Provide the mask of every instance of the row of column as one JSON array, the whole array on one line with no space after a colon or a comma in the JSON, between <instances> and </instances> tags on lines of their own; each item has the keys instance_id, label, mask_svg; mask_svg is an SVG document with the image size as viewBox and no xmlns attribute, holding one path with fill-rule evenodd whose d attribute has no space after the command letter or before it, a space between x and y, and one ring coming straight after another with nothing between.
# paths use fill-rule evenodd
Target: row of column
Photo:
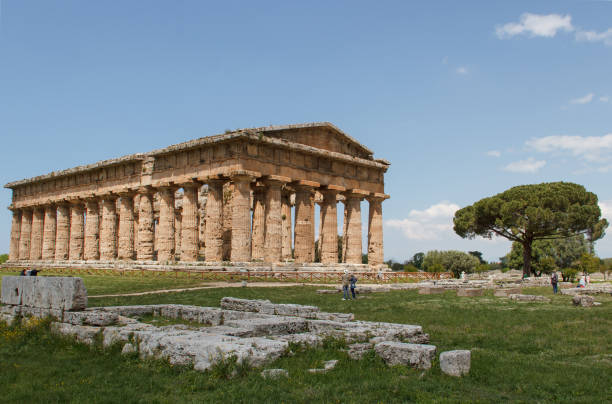
<instances>
[{"instance_id":1,"label":"row of column","mask_svg":"<svg viewBox=\"0 0 612 404\"><path fill-rule=\"evenodd\" d=\"M194 261L198 259L199 246L198 183L180 184L184 191L180 233L175 235L175 192L179 186L144 187L134 191L76 200L37 207L13 210L9 259L14 260L153 260L156 248L158 262L174 261L176 255L175 246L180 244L180 261ZM224 259L224 184L231 180L234 185L229 213L231 217L230 259L235 262L260 261L272 263L291 259L292 236L290 195L283 186L290 180L273 176L254 183L255 178L248 175L237 175L227 179L217 178L207 179L208 195L206 206L204 253L206 261L218 262ZM343 261L347 263L362 263L361 200L369 200L368 255L370 265L383 264L382 217L382 198L354 192L343 192L344 188L331 186L321 188L315 183L300 181L291 185L295 195L294 258L297 263L314 262L314 194L317 189L322 195L320 215L320 254L322 263L331 264L338 262L337 195L342 192L345 198L345 217L343 233ZM155 191L160 198L159 219L156 240L153 201ZM139 193L138 220L135 225L134 196ZM251 189L254 196L253 211L251 216Z\"/></svg>"}]
</instances>

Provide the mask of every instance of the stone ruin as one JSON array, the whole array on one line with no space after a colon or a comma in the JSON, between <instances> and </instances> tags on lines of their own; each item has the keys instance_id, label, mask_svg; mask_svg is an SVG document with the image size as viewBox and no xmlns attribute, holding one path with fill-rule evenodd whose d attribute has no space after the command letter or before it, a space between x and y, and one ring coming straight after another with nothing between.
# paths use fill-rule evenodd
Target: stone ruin
<instances>
[{"instance_id":1,"label":"stone ruin","mask_svg":"<svg viewBox=\"0 0 612 404\"><path fill-rule=\"evenodd\" d=\"M381 322L356 321L352 313L330 313L321 311L318 307L293 304L276 304L266 300L252 300L224 297L219 308L171 304L124 306L87 308L87 294L82 279L69 277L25 277L7 276L2 279L2 303L7 306L0 306L0 320L10 322L19 316L52 317L51 329L54 333L71 336L81 343L92 344L100 341L104 347L121 343L123 353L137 352L141 359L153 358L166 360L173 365L192 365L196 370L205 371L221 360L234 355L239 362L246 361L252 366L261 367L290 352L290 342L312 347L320 346L327 336L348 342L348 355L356 361L372 350L390 365L403 364L419 369L430 369L436 353L436 346L428 345L429 335L424 333L421 326ZM469 351L450 351L456 354L439 356L445 358L443 369L451 369L448 374L458 376L468 373L470 365ZM183 320L189 324L157 326L140 321L144 315ZM324 369L312 370L317 373L331 370L337 362L329 361ZM284 372L266 372L275 374Z\"/></svg>"}]
</instances>

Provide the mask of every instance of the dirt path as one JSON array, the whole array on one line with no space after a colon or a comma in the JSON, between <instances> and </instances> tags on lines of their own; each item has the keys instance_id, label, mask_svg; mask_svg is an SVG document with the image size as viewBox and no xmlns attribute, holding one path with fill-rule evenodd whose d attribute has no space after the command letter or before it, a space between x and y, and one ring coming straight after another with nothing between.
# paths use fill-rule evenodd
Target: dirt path
<instances>
[{"instance_id":1,"label":"dirt path","mask_svg":"<svg viewBox=\"0 0 612 404\"><path fill-rule=\"evenodd\" d=\"M242 283L232 282L213 282L205 284L204 286L185 288L155 290L151 291L117 294L93 295L87 297L90 298L121 297L128 296L138 296L154 294L172 293L199 290L217 288L229 288L233 287L235 288L242 287ZM301 283L259 282L247 284L247 287L253 288L254 287L283 287L306 286L319 286L322 288L329 288L333 285Z\"/></svg>"}]
</instances>

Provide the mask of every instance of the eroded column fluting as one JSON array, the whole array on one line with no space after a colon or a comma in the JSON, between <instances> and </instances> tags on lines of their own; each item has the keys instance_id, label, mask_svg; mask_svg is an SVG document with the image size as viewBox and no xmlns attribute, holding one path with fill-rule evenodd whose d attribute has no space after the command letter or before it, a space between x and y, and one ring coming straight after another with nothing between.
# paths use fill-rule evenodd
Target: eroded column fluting
<instances>
[{"instance_id":1,"label":"eroded column fluting","mask_svg":"<svg viewBox=\"0 0 612 404\"><path fill-rule=\"evenodd\" d=\"M360 203L363 198L363 196L349 192L345 194L346 200L346 204L345 204L347 211L346 217L347 221L346 232L346 256L344 262L352 264L362 264L362 236Z\"/></svg>"},{"instance_id":2,"label":"eroded column fluting","mask_svg":"<svg viewBox=\"0 0 612 404\"><path fill-rule=\"evenodd\" d=\"M159 196L160 204L159 231L158 238L158 262L164 262L173 261L175 253L175 229L174 225L175 213L175 200L174 195L175 191L175 187L161 187L158 192Z\"/></svg>"},{"instance_id":3,"label":"eroded column fluting","mask_svg":"<svg viewBox=\"0 0 612 404\"><path fill-rule=\"evenodd\" d=\"M117 256L117 220L116 203L117 195L107 195L109 196L104 196L101 202L102 212L100 238L100 260L114 260Z\"/></svg>"},{"instance_id":4,"label":"eroded column fluting","mask_svg":"<svg viewBox=\"0 0 612 404\"><path fill-rule=\"evenodd\" d=\"M119 206L119 219L118 242L118 259L123 260L134 260L134 204L133 200L134 194L131 192L126 192L124 193L120 193Z\"/></svg>"},{"instance_id":5,"label":"eroded column fluting","mask_svg":"<svg viewBox=\"0 0 612 404\"><path fill-rule=\"evenodd\" d=\"M57 226L55 256L55 261L64 261L69 259L70 222L70 206L66 203L59 203L57 209Z\"/></svg>"},{"instance_id":6,"label":"eroded column fluting","mask_svg":"<svg viewBox=\"0 0 612 404\"><path fill-rule=\"evenodd\" d=\"M371 266L377 266L384 263L383 232L382 209L382 202L385 197L368 197L369 207L368 238L368 264Z\"/></svg>"},{"instance_id":7,"label":"eroded column fluting","mask_svg":"<svg viewBox=\"0 0 612 404\"><path fill-rule=\"evenodd\" d=\"M296 263L314 262L314 258L313 254L314 250L314 230L313 213L314 199L313 190L318 184L309 185L305 184L308 181L301 181L295 188L296 196L295 201L294 254Z\"/></svg>"},{"instance_id":8,"label":"eroded column fluting","mask_svg":"<svg viewBox=\"0 0 612 404\"><path fill-rule=\"evenodd\" d=\"M42 257L42 241L43 231L44 215L44 211L42 207L37 207L33 209L32 225L31 234L30 256L29 260L40 260Z\"/></svg>"},{"instance_id":9,"label":"eroded column fluting","mask_svg":"<svg viewBox=\"0 0 612 404\"><path fill-rule=\"evenodd\" d=\"M9 260L14 261L19 260L19 248L21 228L22 214L21 210L17 209L12 209L12 215L11 234L9 250Z\"/></svg>"},{"instance_id":10,"label":"eroded column fluting","mask_svg":"<svg viewBox=\"0 0 612 404\"><path fill-rule=\"evenodd\" d=\"M282 221L282 216L281 189L286 181L271 179L270 178L264 182L267 186L265 197L265 254L264 256L265 262L271 263L280 262L282 259L282 238L283 234Z\"/></svg>"},{"instance_id":11,"label":"eroded column fluting","mask_svg":"<svg viewBox=\"0 0 612 404\"><path fill-rule=\"evenodd\" d=\"M327 264L338 263L338 240L337 217L337 196L338 190L332 189L323 189L321 192L323 196L323 202L321 208L321 233L319 237L321 256L321 262Z\"/></svg>"},{"instance_id":12,"label":"eroded column fluting","mask_svg":"<svg viewBox=\"0 0 612 404\"><path fill-rule=\"evenodd\" d=\"M235 262L247 262L251 260L251 226L250 203L250 184L254 177L246 175L238 175L231 178L234 184L234 190L232 204L231 260Z\"/></svg>"},{"instance_id":13,"label":"eroded column fluting","mask_svg":"<svg viewBox=\"0 0 612 404\"><path fill-rule=\"evenodd\" d=\"M224 180L207 180L208 189L208 193L206 205L205 244L205 260L211 262L223 261L223 190Z\"/></svg>"},{"instance_id":14,"label":"eroded column fluting","mask_svg":"<svg viewBox=\"0 0 612 404\"><path fill-rule=\"evenodd\" d=\"M43 232L42 259L45 260L54 260L55 258L56 241L57 225L57 208L55 205L51 204L45 206L45 212Z\"/></svg>"},{"instance_id":15,"label":"eroded column fluting","mask_svg":"<svg viewBox=\"0 0 612 404\"><path fill-rule=\"evenodd\" d=\"M24 209L22 212L20 231L19 258L21 260L29 260L30 256L31 237L32 223L32 218L33 214L32 209Z\"/></svg>"},{"instance_id":16,"label":"eroded column fluting","mask_svg":"<svg viewBox=\"0 0 612 404\"><path fill-rule=\"evenodd\" d=\"M192 262L197 261L199 246L199 227L198 196L199 184L193 183L183 185L184 194L183 196L181 226L180 245L181 246L180 257L180 261Z\"/></svg>"},{"instance_id":17,"label":"eroded column fluting","mask_svg":"<svg viewBox=\"0 0 612 404\"><path fill-rule=\"evenodd\" d=\"M84 258L86 260L98 260L100 257L99 249L100 243L100 215L99 200L95 198L86 200L85 229L85 235Z\"/></svg>"},{"instance_id":18,"label":"eroded column fluting","mask_svg":"<svg viewBox=\"0 0 612 404\"><path fill-rule=\"evenodd\" d=\"M254 186L253 199L252 232L252 251L251 258L254 260L263 261L265 254L264 250L265 234L265 217L266 219L265 210L265 190L263 184L258 183Z\"/></svg>"},{"instance_id":19,"label":"eroded column fluting","mask_svg":"<svg viewBox=\"0 0 612 404\"><path fill-rule=\"evenodd\" d=\"M71 216L70 229L69 260L83 260L84 244L84 214L83 203L79 201L74 201L70 206Z\"/></svg>"},{"instance_id":20,"label":"eroded column fluting","mask_svg":"<svg viewBox=\"0 0 612 404\"><path fill-rule=\"evenodd\" d=\"M288 191L283 191L281 198L281 205L282 233L282 249L281 258L283 261L292 259L292 222L291 200L290 202L291 193Z\"/></svg>"},{"instance_id":21,"label":"eroded column fluting","mask_svg":"<svg viewBox=\"0 0 612 404\"><path fill-rule=\"evenodd\" d=\"M153 195L153 190L149 188L141 188L139 191L139 210L138 233L137 259L148 261L153 259L154 253L154 218Z\"/></svg>"}]
</instances>

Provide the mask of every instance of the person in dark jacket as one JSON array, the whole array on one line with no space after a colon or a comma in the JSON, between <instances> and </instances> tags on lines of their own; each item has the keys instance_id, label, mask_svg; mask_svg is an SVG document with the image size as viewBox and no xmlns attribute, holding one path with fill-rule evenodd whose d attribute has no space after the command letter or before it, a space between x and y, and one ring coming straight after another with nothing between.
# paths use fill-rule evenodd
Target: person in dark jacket
<instances>
[{"instance_id":1,"label":"person in dark jacket","mask_svg":"<svg viewBox=\"0 0 612 404\"><path fill-rule=\"evenodd\" d=\"M355 288L357 280L357 276L356 278L354 274L351 274L350 278L349 278L351 294L352 294L352 299L356 299Z\"/></svg>"}]
</instances>

